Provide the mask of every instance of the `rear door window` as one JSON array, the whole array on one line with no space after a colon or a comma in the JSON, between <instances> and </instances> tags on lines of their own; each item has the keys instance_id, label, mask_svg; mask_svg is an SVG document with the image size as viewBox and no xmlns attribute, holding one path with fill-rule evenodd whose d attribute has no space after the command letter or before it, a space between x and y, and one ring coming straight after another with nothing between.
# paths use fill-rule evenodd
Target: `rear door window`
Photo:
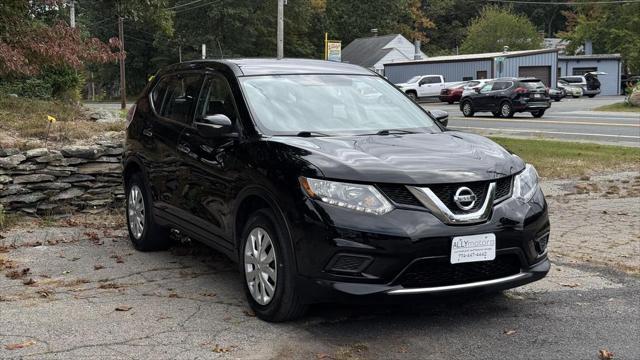
<instances>
[{"instance_id":1,"label":"rear door window","mask_svg":"<svg viewBox=\"0 0 640 360\"><path fill-rule=\"evenodd\" d=\"M159 113L163 117L185 124L191 123L194 114L195 108L202 84L202 74L180 74L171 76L166 79L166 92L162 107Z\"/></svg>"},{"instance_id":2,"label":"rear door window","mask_svg":"<svg viewBox=\"0 0 640 360\"><path fill-rule=\"evenodd\" d=\"M509 88L511 86L511 82L505 81L498 81L493 84L492 91L504 90Z\"/></svg>"}]
</instances>

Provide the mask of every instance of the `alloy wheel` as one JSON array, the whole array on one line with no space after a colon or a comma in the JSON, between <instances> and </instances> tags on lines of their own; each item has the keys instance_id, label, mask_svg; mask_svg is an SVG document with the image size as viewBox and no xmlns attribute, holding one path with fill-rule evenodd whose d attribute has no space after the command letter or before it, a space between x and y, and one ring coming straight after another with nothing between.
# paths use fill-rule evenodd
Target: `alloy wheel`
<instances>
[{"instance_id":1,"label":"alloy wheel","mask_svg":"<svg viewBox=\"0 0 640 360\"><path fill-rule=\"evenodd\" d=\"M464 115L467 115L471 113L471 104L468 102L466 102L463 106L463 111Z\"/></svg>"},{"instance_id":2,"label":"alloy wheel","mask_svg":"<svg viewBox=\"0 0 640 360\"><path fill-rule=\"evenodd\" d=\"M250 232L248 237L245 242L244 252L245 276L249 291L256 302L261 305L266 305L270 303L275 294L277 282L277 260L274 246L270 236L264 228L256 227Z\"/></svg>"},{"instance_id":3,"label":"alloy wheel","mask_svg":"<svg viewBox=\"0 0 640 360\"><path fill-rule=\"evenodd\" d=\"M135 239L139 240L142 236L144 230L145 220L145 209L143 197L141 189L135 184L131 186L128 198L128 221L130 230Z\"/></svg>"},{"instance_id":4,"label":"alloy wheel","mask_svg":"<svg viewBox=\"0 0 640 360\"><path fill-rule=\"evenodd\" d=\"M509 117L511 113L511 107L508 103L504 103L501 108L501 113L503 117Z\"/></svg>"}]
</instances>

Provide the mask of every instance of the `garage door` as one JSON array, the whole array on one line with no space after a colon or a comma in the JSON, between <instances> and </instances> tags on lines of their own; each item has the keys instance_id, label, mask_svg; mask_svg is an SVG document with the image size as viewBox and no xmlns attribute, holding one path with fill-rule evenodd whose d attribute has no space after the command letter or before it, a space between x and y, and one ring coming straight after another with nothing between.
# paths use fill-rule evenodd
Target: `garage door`
<instances>
[{"instance_id":1,"label":"garage door","mask_svg":"<svg viewBox=\"0 0 640 360\"><path fill-rule=\"evenodd\" d=\"M519 69L519 77L534 77L540 79L547 87L551 82L551 66L520 66Z\"/></svg>"}]
</instances>

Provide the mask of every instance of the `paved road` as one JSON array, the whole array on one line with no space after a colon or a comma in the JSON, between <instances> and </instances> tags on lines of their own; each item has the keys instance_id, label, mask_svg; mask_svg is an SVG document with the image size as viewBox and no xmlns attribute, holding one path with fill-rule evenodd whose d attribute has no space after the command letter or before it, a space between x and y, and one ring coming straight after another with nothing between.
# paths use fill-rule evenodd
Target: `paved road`
<instances>
[{"instance_id":1,"label":"paved road","mask_svg":"<svg viewBox=\"0 0 640 360\"><path fill-rule=\"evenodd\" d=\"M599 106L622 101L624 97L614 96L603 96L590 99L586 97L576 99L564 99L560 102L554 102L543 118L535 119L528 113L516 114L512 119L495 118L489 113L480 113L472 118L465 118L462 114L457 103L452 105L438 102L424 102L423 106L428 109L441 109L449 112L450 116L449 124L452 129L474 132L486 135L496 135L526 137L541 137L568 140L583 141L632 146L640 146L640 114L634 113L610 112L598 112L590 110Z\"/></svg>"}]
</instances>

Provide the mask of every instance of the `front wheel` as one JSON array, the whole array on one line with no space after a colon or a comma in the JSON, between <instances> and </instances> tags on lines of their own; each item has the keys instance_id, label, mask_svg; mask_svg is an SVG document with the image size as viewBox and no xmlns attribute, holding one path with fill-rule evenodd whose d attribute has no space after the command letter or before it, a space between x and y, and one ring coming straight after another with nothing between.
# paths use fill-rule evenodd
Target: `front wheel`
<instances>
[{"instance_id":1,"label":"front wheel","mask_svg":"<svg viewBox=\"0 0 640 360\"><path fill-rule=\"evenodd\" d=\"M462 112L465 117L472 117L474 114L473 108L471 103L472 102L467 100L467 101L464 102L461 107L462 108Z\"/></svg>"},{"instance_id":2,"label":"front wheel","mask_svg":"<svg viewBox=\"0 0 640 360\"><path fill-rule=\"evenodd\" d=\"M303 315L306 310L306 306L302 301L295 286L295 268L293 252L289 243L286 239L286 233L271 210L263 209L254 213L247 222L242 233L242 254L241 259L244 275L246 297L252 309L258 317L266 321L277 322L291 320Z\"/></svg>"},{"instance_id":3,"label":"front wheel","mask_svg":"<svg viewBox=\"0 0 640 360\"><path fill-rule=\"evenodd\" d=\"M593 98L597 95L594 94L592 94L587 96L590 98Z\"/></svg>"},{"instance_id":4,"label":"front wheel","mask_svg":"<svg viewBox=\"0 0 640 360\"><path fill-rule=\"evenodd\" d=\"M406 93L408 97L415 101L417 101L417 94L415 92L411 91Z\"/></svg>"},{"instance_id":5,"label":"front wheel","mask_svg":"<svg viewBox=\"0 0 640 360\"><path fill-rule=\"evenodd\" d=\"M546 110L535 110L537 111L532 111L531 113L534 118L540 118L544 115L545 111Z\"/></svg>"}]
</instances>

